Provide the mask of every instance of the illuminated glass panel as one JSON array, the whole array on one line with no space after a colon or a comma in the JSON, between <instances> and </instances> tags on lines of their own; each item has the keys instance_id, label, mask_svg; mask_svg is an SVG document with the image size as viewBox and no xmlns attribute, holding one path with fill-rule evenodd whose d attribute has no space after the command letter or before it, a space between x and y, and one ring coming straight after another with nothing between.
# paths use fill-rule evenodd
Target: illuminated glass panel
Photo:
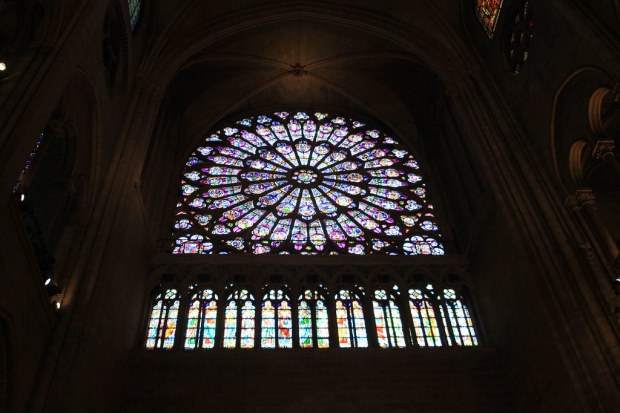
<instances>
[{"instance_id":1,"label":"illuminated glass panel","mask_svg":"<svg viewBox=\"0 0 620 413\"><path fill-rule=\"evenodd\" d=\"M336 318L337 324L339 345L341 348L362 347L368 347L368 341L362 307L359 298L349 290L344 289L339 291L336 297Z\"/></svg>"},{"instance_id":2,"label":"illuminated glass panel","mask_svg":"<svg viewBox=\"0 0 620 413\"><path fill-rule=\"evenodd\" d=\"M35 144L33 148L26 159L26 161L15 185L12 191L15 194L23 193L24 189L24 182L27 178L27 177L31 172L33 165L35 161L39 156L42 147L45 141L46 136L43 132L36 138Z\"/></svg>"},{"instance_id":3,"label":"illuminated glass panel","mask_svg":"<svg viewBox=\"0 0 620 413\"><path fill-rule=\"evenodd\" d=\"M217 296L211 289L206 289L195 292L191 297L188 314L188 321L185 340L185 349L209 348L213 348L215 344L215 339L217 315Z\"/></svg>"},{"instance_id":4,"label":"illuminated glass panel","mask_svg":"<svg viewBox=\"0 0 620 413\"><path fill-rule=\"evenodd\" d=\"M405 347L405 340L402 325L400 313L394 296L389 293L385 290L376 290L373 305L375 320L377 335L379 346L383 348L394 347Z\"/></svg>"},{"instance_id":5,"label":"illuminated glass panel","mask_svg":"<svg viewBox=\"0 0 620 413\"><path fill-rule=\"evenodd\" d=\"M469 309L456 294L455 290L451 289L443 289L443 301L441 305L441 316L445 327L447 339L449 345L466 346L477 346L478 342Z\"/></svg>"},{"instance_id":6,"label":"illuminated glass panel","mask_svg":"<svg viewBox=\"0 0 620 413\"><path fill-rule=\"evenodd\" d=\"M413 322L413 330L412 335L419 346L441 346L442 342L439 331L435 310L428 298L420 289L409 289L409 305ZM426 288L432 290L431 285Z\"/></svg>"},{"instance_id":7,"label":"illuminated glass panel","mask_svg":"<svg viewBox=\"0 0 620 413\"><path fill-rule=\"evenodd\" d=\"M271 289L263 298L261 321L261 348L292 348L292 316L289 298L282 289Z\"/></svg>"},{"instance_id":8,"label":"illuminated glass panel","mask_svg":"<svg viewBox=\"0 0 620 413\"><path fill-rule=\"evenodd\" d=\"M299 297L298 305L299 333L300 347L305 348L329 348L329 343L328 314L324 296L317 291L307 290Z\"/></svg>"},{"instance_id":9,"label":"illuminated glass panel","mask_svg":"<svg viewBox=\"0 0 620 413\"><path fill-rule=\"evenodd\" d=\"M157 295L154 301L151 312L148 324L148 333L145 348L152 349L171 349L174 345L178 314L180 302L176 289L169 289Z\"/></svg>"},{"instance_id":10,"label":"illuminated glass panel","mask_svg":"<svg viewBox=\"0 0 620 413\"><path fill-rule=\"evenodd\" d=\"M476 0L476 13L483 27L489 38L492 38L498 21L503 1L504 0Z\"/></svg>"},{"instance_id":11,"label":"illuminated glass panel","mask_svg":"<svg viewBox=\"0 0 620 413\"><path fill-rule=\"evenodd\" d=\"M255 313L254 298L246 289L235 291L229 296L225 310L225 318L223 348L254 348L255 326Z\"/></svg>"},{"instance_id":12,"label":"illuminated glass panel","mask_svg":"<svg viewBox=\"0 0 620 413\"><path fill-rule=\"evenodd\" d=\"M419 165L406 148L391 135L349 118L333 116L324 113L278 112L273 114L246 118L208 135L187 160L181 181L173 233L173 254L286 253L311 254L333 254L444 255L444 249Z\"/></svg>"},{"instance_id":13,"label":"illuminated glass panel","mask_svg":"<svg viewBox=\"0 0 620 413\"><path fill-rule=\"evenodd\" d=\"M128 0L128 12L131 26L132 30L134 30L136 26L140 16L141 10L141 0Z\"/></svg>"}]
</instances>

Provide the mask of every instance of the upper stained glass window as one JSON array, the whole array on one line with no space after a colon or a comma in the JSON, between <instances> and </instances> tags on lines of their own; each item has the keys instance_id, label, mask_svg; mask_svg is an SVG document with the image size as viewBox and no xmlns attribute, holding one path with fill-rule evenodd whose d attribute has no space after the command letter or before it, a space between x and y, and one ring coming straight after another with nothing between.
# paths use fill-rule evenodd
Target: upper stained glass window
<instances>
[{"instance_id":1,"label":"upper stained glass window","mask_svg":"<svg viewBox=\"0 0 620 413\"><path fill-rule=\"evenodd\" d=\"M412 338L416 341L419 346L441 346L442 344L434 308L425 292L419 289L409 289L409 304L413 323L412 334ZM432 292L432 286L428 284L427 289Z\"/></svg>"},{"instance_id":2,"label":"upper stained glass window","mask_svg":"<svg viewBox=\"0 0 620 413\"><path fill-rule=\"evenodd\" d=\"M476 13L482 25L489 38L493 37L494 33L499 17L503 1L504 0L476 0Z\"/></svg>"},{"instance_id":3,"label":"upper stained glass window","mask_svg":"<svg viewBox=\"0 0 620 413\"><path fill-rule=\"evenodd\" d=\"M300 347L305 348L329 348L329 323L327 307L325 297L320 291L308 289L301 294L298 301L299 333Z\"/></svg>"},{"instance_id":4,"label":"upper stained glass window","mask_svg":"<svg viewBox=\"0 0 620 413\"><path fill-rule=\"evenodd\" d=\"M273 289L263 296L261 322L261 348L292 348L293 341L292 340L292 316L290 302L289 298L282 289Z\"/></svg>"},{"instance_id":5,"label":"upper stained glass window","mask_svg":"<svg viewBox=\"0 0 620 413\"><path fill-rule=\"evenodd\" d=\"M443 289L443 301L440 308L442 320L445 327L447 340L449 345L453 345L453 340L455 345L460 346L478 346L478 340L475 332L471 315L469 309L457 295L455 290L451 289Z\"/></svg>"},{"instance_id":6,"label":"upper stained glass window","mask_svg":"<svg viewBox=\"0 0 620 413\"><path fill-rule=\"evenodd\" d=\"M383 290L376 290L374 296L373 305L378 342L379 346L383 348L392 347L405 347L405 339L403 331L401 318L395 295L389 291Z\"/></svg>"},{"instance_id":7,"label":"upper stained glass window","mask_svg":"<svg viewBox=\"0 0 620 413\"><path fill-rule=\"evenodd\" d=\"M191 297L188 314L188 321L185 340L185 349L209 348L213 348L215 344L215 340L217 313L217 296L211 289L203 289L194 293Z\"/></svg>"},{"instance_id":8,"label":"upper stained glass window","mask_svg":"<svg viewBox=\"0 0 620 413\"><path fill-rule=\"evenodd\" d=\"M272 115L246 118L213 133L189 156L181 183L181 198L177 205L173 236L175 254L279 253L324 254L339 254L444 255L444 249L419 166L408 150L389 134L352 119L320 113L315 114L278 112Z\"/></svg>"},{"instance_id":9,"label":"upper stained glass window","mask_svg":"<svg viewBox=\"0 0 620 413\"><path fill-rule=\"evenodd\" d=\"M128 10L130 22L132 30L134 30L136 26L140 16L141 10L141 0L128 0Z\"/></svg>"},{"instance_id":10,"label":"upper stained glass window","mask_svg":"<svg viewBox=\"0 0 620 413\"><path fill-rule=\"evenodd\" d=\"M344 289L339 291L336 297L336 318L338 333L339 347L343 348L360 347L368 347L368 339L363 312L362 304L359 297L350 290Z\"/></svg>"},{"instance_id":11,"label":"upper stained glass window","mask_svg":"<svg viewBox=\"0 0 620 413\"><path fill-rule=\"evenodd\" d=\"M146 342L146 348L151 349L171 349L174 345L177 323L180 302L177 290L173 289L169 289L156 296L152 306L148 326L148 334Z\"/></svg>"},{"instance_id":12,"label":"upper stained glass window","mask_svg":"<svg viewBox=\"0 0 620 413\"><path fill-rule=\"evenodd\" d=\"M225 320L223 348L253 348L255 339L255 311L254 298L247 289L233 291L228 298L227 304L225 310Z\"/></svg>"}]
</instances>

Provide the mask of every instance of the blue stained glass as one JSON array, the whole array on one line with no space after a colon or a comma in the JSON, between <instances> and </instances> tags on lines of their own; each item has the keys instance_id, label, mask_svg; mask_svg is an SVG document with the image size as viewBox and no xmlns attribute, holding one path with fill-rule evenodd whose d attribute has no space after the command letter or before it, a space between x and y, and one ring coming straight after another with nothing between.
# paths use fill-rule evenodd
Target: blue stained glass
<instances>
[{"instance_id":1,"label":"blue stained glass","mask_svg":"<svg viewBox=\"0 0 620 413\"><path fill-rule=\"evenodd\" d=\"M176 214L194 214L207 207L210 215L197 215L192 219L185 217L174 220L174 253L229 253L231 248L246 253L363 254L373 251L392 254L417 255L440 255L444 253L439 229L431 212L418 164L393 136L345 117L303 112L279 112L271 116L247 117L209 136L204 140L217 140L219 147L199 146L187 162L181 186L182 198ZM189 230L202 233L203 240L189 240Z\"/></svg>"}]
</instances>

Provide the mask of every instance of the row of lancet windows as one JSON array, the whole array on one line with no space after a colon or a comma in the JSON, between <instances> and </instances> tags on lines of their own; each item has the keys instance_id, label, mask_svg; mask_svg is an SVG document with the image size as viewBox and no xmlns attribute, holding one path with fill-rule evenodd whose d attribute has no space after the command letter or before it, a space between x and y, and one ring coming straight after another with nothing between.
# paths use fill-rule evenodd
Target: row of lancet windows
<instances>
[{"instance_id":1,"label":"row of lancet windows","mask_svg":"<svg viewBox=\"0 0 620 413\"><path fill-rule=\"evenodd\" d=\"M248 289L241 288L229 290L224 301L220 299L214 290L192 286L185 299L175 288L165 289L153 298L145 343L146 349L169 349L182 346L185 350L223 348L326 348L330 347L349 348L362 348L372 346L384 348L456 346L477 346L478 339L470 311L464 299L454 289L448 288L435 292L430 284L424 288L412 288L401 294L398 288L374 290L369 297L358 287L341 289L332 297L322 288L304 290L296 300L292 300L284 287L268 288L259 303Z\"/></svg>"}]
</instances>

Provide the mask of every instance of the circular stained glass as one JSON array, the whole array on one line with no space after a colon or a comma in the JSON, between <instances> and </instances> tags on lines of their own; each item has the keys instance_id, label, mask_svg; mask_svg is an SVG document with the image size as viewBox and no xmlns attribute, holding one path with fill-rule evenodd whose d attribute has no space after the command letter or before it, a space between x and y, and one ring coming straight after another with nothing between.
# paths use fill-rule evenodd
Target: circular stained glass
<instances>
[{"instance_id":1,"label":"circular stained glass","mask_svg":"<svg viewBox=\"0 0 620 413\"><path fill-rule=\"evenodd\" d=\"M443 255L444 251L431 206L427 201L427 192L416 162L405 147L389 134L348 118L319 114L277 112L272 115L246 118L212 134L189 156L181 184L181 199L177 205L173 252L177 254L277 253L326 254L344 254Z\"/></svg>"}]
</instances>

